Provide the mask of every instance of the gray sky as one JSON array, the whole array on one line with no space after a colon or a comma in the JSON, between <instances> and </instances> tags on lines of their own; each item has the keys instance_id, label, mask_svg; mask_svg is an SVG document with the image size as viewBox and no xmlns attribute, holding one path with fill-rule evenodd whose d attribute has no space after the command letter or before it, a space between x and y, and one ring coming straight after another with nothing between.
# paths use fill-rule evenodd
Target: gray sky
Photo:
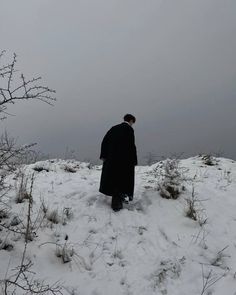
<instances>
[{"instance_id":1,"label":"gray sky","mask_svg":"<svg viewBox=\"0 0 236 295\"><path fill-rule=\"evenodd\" d=\"M14 51L18 54L18 69L30 77L41 74L46 84L57 90L57 102L53 108L39 102L22 103L9 108L16 116L8 118L2 125L22 142L38 142L41 150L52 155L65 153L66 147L76 150L80 158L98 158L101 140L108 128L120 122L125 113L130 112L136 116L135 132L140 163L147 152L152 151L159 156L184 152L186 156L204 152L223 151L226 157L236 158L236 115L236 0L69 0L65 1L59 0L1 0L0 21L1 49L7 49L9 58Z\"/></svg>"}]
</instances>

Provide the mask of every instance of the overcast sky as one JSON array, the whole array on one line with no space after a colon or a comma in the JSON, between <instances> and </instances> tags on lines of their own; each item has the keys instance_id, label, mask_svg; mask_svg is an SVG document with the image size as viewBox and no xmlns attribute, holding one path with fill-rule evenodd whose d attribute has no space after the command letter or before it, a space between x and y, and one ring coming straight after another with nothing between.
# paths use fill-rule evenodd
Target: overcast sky
<instances>
[{"instance_id":1,"label":"overcast sky","mask_svg":"<svg viewBox=\"0 0 236 295\"><path fill-rule=\"evenodd\" d=\"M39 149L52 155L64 154L67 148L75 150L81 159L89 158L96 160L99 156L102 137L111 126L120 122L124 114L128 112L134 114L138 120L135 126L136 141L140 163L147 152L153 152L159 156L184 152L187 157L202 152L214 152L223 151L226 157L236 158L236 0L68 0L0 0L0 22L1 50L6 48L9 58L14 51L18 56L18 69L30 77L40 74L46 84L57 91L57 101L54 107L38 102L19 103L9 109L14 115L1 124L3 129L7 128L12 135L17 136L22 143L38 142Z\"/></svg>"}]
</instances>

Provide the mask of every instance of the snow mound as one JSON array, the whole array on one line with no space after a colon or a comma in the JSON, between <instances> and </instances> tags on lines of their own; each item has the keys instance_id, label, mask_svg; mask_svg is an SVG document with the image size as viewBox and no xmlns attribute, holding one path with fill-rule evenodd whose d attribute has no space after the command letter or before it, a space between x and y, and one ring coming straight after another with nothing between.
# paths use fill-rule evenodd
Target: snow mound
<instances>
[{"instance_id":1,"label":"snow mound","mask_svg":"<svg viewBox=\"0 0 236 295\"><path fill-rule=\"evenodd\" d=\"M201 156L180 160L179 165L184 175L182 181L184 188L177 200L161 198L158 187L165 161L159 162L151 166L136 166L136 181L134 201L126 205L122 211L114 213L110 207L111 198L98 193L101 166L92 166L87 163L74 161L52 160L39 162L23 167L24 173L30 177L33 173L35 178L32 191L33 205L32 223L37 224L32 241L28 243L27 256L33 263L32 270L37 274L37 278L51 283L58 282L63 286L63 294L101 295L112 294L133 294L137 295L168 294L172 295L207 294L221 295L226 294L236 295L236 163L232 160L218 157L212 165L207 165ZM4 228L0 234L0 281L15 267L19 265L24 247L24 238L12 231L3 242ZM6 225L12 223L11 228L20 229L27 215L28 201L15 204L15 196L20 182L14 172L7 180L12 187L8 204L11 208L11 214L0 221ZM195 200L196 220L187 217L188 203L194 196ZM16 222L16 217L21 220Z\"/></svg>"}]
</instances>

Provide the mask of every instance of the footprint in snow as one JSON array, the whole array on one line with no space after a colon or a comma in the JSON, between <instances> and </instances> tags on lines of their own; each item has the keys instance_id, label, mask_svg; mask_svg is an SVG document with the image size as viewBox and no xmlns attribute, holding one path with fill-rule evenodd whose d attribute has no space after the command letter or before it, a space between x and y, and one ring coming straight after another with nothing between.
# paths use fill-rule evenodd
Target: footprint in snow
<instances>
[{"instance_id":1,"label":"footprint in snow","mask_svg":"<svg viewBox=\"0 0 236 295\"><path fill-rule=\"evenodd\" d=\"M141 199L140 199L136 201L134 199L133 203L130 203L128 209L129 210L133 211L135 210L141 213L146 213L149 206L151 206L152 203L148 196L145 194L143 194Z\"/></svg>"},{"instance_id":2,"label":"footprint in snow","mask_svg":"<svg viewBox=\"0 0 236 295\"><path fill-rule=\"evenodd\" d=\"M84 193L77 192L79 191L75 191L65 196L66 199L81 199L87 194L83 192Z\"/></svg>"}]
</instances>

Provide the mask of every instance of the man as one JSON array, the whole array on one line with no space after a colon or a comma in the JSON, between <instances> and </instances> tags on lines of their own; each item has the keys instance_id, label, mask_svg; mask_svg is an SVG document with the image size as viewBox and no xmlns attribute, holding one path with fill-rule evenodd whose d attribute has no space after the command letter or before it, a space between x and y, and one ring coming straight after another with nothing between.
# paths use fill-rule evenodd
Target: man
<instances>
[{"instance_id":1,"label":"man","mask_svg":"<svg viewBox=\"0 0 236 295\"><path fill-rule=\"evenodd\" d=\"M136 120L134 116L130 114L124 115L124 122L112 127L107 133L103 139L101 146L101 150L100 159L103 160L103 165L99 192L112 196L111 208L115 211L120 211L123 207L123 203L128 198L130 202L133 198L134 186L134 169L137 164L137 156L135 142L134 131L132 127Z\"/></svg>"}]
</instances>

